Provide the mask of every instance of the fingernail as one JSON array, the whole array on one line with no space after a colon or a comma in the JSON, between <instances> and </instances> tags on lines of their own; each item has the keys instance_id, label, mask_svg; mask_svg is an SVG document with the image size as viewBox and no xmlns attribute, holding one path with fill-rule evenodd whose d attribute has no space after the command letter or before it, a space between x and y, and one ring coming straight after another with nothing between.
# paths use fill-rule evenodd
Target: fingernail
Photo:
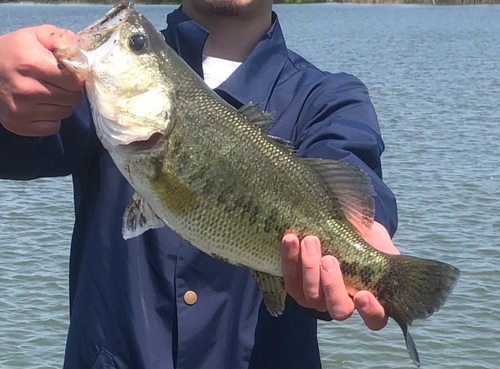
<instances>
[{"instance_id":1,"label":"fingernail","mask_svg":"<svg viewBox=\"0 0 500 369\"><path fill-rule=\"evenodd\" d=\"M323 257L321 261L321 265L323 269L325 272L329 272L333 270L335 266L335 259L332 257Z\"/></svg>"},{"instance_id":2,"label":"fingernail","mask_svg":"<svg viewBox=\"0 0 500 369\"><path fill-rule=\"evenodd\" d=\"M305 250L309 253L316 253L318 248L318 244L317 240L313 238L314 239L308 239L308 240L304 242L305 248Z\"/></svg>"}]
</instances>

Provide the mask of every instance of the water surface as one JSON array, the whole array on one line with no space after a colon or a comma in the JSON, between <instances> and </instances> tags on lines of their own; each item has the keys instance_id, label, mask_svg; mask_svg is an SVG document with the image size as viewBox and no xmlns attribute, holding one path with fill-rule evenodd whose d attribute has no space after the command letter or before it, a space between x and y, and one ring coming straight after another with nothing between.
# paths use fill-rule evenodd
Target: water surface
<instances>
[{"instance_id":1,"label":"water surface","mask_svg":"<svg viewBox=\"0 0 500 369\"><path fill-rule=\"evenodd\" d=\"M444 309L429 319L415 324L411 332L418 346L423 368L500 368L500 247L499 130L500 112L499 49L499 6L471 6L455 7L315 4L295 6L276 6L289 47L327 71L352 73L366 83L377 110L386 146L383 159L385 180L398 197L400 225L394 241L402 252L449 262L462 269L462 277ZM0 367L17 368L54 368L62 365L68 321L68 259L73 217L71 180L67 177L26 182L0 181ZM400 328L392 320L383 331L370 332L357 315L344 322L321 323L319 334L324 368L414 368L406 352ZM110 7L95 5L57 5L1 4L0 34L27 26L50 23L78 31L102 15ZM159 28L164 27L166 16L173 6L137 6Z\"/></svg>"}]
</instances>

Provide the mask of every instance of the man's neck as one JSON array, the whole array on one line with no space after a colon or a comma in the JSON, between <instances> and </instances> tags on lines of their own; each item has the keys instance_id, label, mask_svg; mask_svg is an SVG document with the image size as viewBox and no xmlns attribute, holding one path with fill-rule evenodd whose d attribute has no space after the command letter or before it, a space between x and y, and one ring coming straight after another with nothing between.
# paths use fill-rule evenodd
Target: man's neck
<instances>
[{"instance_id":1,"label":"man's neck","mask_svg":"<svg viewBox=\"0 0 500 369\"><path fill-rule=\"evenodd\" d=\"M182 9L184 13L197 23L209 31L209 36L204 47L203 55L215 57L233 61L243 62L264 35L269 29L272 23L271 2L267 6L261 5L258 9L237 15L229 16L223 16L210 14L198 8L188 1L184 1Z\"/></svg>"}]
</instances>

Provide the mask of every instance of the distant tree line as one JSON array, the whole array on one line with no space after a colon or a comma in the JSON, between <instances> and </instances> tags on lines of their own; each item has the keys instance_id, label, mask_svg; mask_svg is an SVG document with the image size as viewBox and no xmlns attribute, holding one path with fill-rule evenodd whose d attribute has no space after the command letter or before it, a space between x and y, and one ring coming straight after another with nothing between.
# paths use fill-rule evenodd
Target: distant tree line
<instances>
[{"instance_id":1,"label":"distant tree line","mask_svg":"<svg viewBox=\"0 0 500 369\"><path fill-rule=\"evenodd\" d=\"M20 3L25 2L53 4L57 3L64 4L116 4L121 2L124 0L0 0L0 4L3 3ZM134 0L134 3L139 4L180 4L182 0Z\"/></svg>"},{"instance_id":2,"label":"distant tree line","mask_svg":"<svg viewBox=\"0 0 500 369\"><path fill-rule=\"evenodd\" d=\"M500 0L274 0L274 3L279 4L294 4L317 3L335 2L336 3L352 3L375 4L424 4L447 5L458 5L481 4L499 4ZM53 3L79 3L102 4L114 4L119 2L119 0L0 0L0 3L19 2ZM180 4L182 0L135 0L134 2L138 4Z\"/></svg>"},{"instance_id":3,"label":"distant tree line","mask_svg":"<svg viewBox=\"0 0 500 369\"><path fill-rule=\"evenodd\" d=\"M274 3L279 4L293 4L316 3L351 3L374 4L418 4L453 5L459 5L482 4L499 4L500 0L274 0Z\"/></svg>"}]
</instances>

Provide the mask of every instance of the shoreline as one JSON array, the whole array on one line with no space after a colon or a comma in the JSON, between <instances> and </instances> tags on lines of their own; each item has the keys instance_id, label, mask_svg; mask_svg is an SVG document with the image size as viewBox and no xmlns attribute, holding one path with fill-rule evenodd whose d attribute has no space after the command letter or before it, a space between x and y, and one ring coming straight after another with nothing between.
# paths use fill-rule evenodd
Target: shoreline
<instances>
[{"instance_id":1,"label":"shoreline","mask_svg":"<svg viewBox=\"0 0 500 369\"><path fill-rule=\"evenodd\" d=\"M325 3L352 4L395 4L402 5L406 4L410 5L487 5L500 4L500 0L322 0L275 0L274 4L302 4ZM112 5L118 2L115 0L30 0L0 0L0 4L15 3L57 4L107 4ZM182 0L136 0L134 3L144 5L179 5Z\"/></svg>"}]
</instances>

